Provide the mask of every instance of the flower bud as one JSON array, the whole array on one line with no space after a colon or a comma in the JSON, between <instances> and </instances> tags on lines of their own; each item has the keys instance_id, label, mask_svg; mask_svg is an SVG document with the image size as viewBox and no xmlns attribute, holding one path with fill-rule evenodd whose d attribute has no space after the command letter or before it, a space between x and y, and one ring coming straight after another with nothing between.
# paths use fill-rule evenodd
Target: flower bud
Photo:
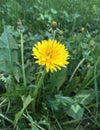
<instances>
[{"instance_id":1,"label":"flower bud","mask_svg":"<svg viewBox=\"0 0 100 130\"><path fill-rule=\"evenodd\" d=\"M17 23L19 26L23 24L22 23L21 18L20 20L19 18Z\"/></svg>"},{"instance_id":2,"label":"flower bud","mask_svg":"<svg viewBox=\"0 0 100 130\"><path fill-rule=\"evenodd\" d=\"M53 26L51 27L57 27L57 22L56 21L52 21L51 25Z\"/></svg>"},{"instance_id":3,"label":"flower bud","mask_svg":"<svg viewBox=\"0 0 100 130\"><path fill-rule=\"evenodd\" d=\"M63 30L59 30L58 33L59 35L63 35Z\"/></svg>"}]
</instances>

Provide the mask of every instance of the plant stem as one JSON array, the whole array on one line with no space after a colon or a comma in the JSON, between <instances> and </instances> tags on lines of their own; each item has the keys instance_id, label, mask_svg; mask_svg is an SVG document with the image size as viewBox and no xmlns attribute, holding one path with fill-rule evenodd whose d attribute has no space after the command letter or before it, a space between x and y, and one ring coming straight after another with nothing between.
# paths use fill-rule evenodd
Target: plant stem
<instances>
[{"instance_id":1,"label":"plant stem","mask_svg":"<svg viewBox=\"0 0 100 130\"><path fill-rule=\"evenodd\" d=\"M36 85L35 89L33 91L33 95L32 96L34 99L32 103L32 110L34 114L35 112L35 108L36 100L38 93L39 89L40 89L44 78L46 73L46 72L45 68L44 70L41 77L40 76L39 80Z\"/></svg>"},{"instance_id":2,"label":"plant stem","mask_svg":"<svg viewBox=\"0 0 100 130\"><path fill-rule=\"evenodd\" d=\"M21 55L22 67L22 71L23 77L24 87L26 87L26 78L25 73L24 60L24 53L23 42L24 44L23 37L23 33L20 33L21 39Z\"/></svg>"},{"instance_id":3,"label":"plant stem","mask_svg":"<svg viewBox=\"0 0 100 130\"><path fill-rule=\"evenodd\" d=\"M7 117L1 113L0 112L0 117L4 118L6 120L13 125L14 125L14 122Z\"/></svg>"},{"instance_id":4,"label":"plant stem","mask_svg":"<svg viewBox=\"0 0 100 130\"><path fill-rule=\"evenodd\" d=\"M52 30L52 39L55 40L56 33L55 30Z\"/></svg>"}]
</instances>

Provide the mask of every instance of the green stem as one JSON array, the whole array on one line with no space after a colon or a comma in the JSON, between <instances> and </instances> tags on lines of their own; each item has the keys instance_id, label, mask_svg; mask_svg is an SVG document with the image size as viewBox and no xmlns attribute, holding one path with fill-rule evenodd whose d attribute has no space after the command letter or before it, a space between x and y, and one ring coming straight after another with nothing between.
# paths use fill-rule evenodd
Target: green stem
<instances>
[{"instance_id":1,"label":"green stem","mask_svg":"<svg viewBox=\"0 0 100 130\"><path fill-rule=\"evenodd\" d=\"M20 33L21 39L21 54L22 66L22 71L23 77L24 87L26 87L26 78L25 73L24 60L24 53L23 42L24 44L23 37L23 33Z\"/></svg>"},{"instance_id":2,"label":"green stem","mask_svg":"<svg viewBox=\"0 0 100 130\"><path fill-rule=\"evenodd\" d=\"M56 34L55 30L53 30L52 35L53 41L55 38Z\"/></svg>"},{"instance_id":3,"label":"green stem","mask_svg":"<svg viewBox=\"0 0 100 130\"><path fill-rule=\"evenodd\" d=\"M1 117L6 120L13 125L14 125L14 122L7 117L1 113L0 112L0 117Z\"/></svg>"},{"instance_id":4,"label":"green stem","mask_svg":"<svg viewBox=\"0 0 100 130\"><path fill-rule=\"evenodd\" d=\"M36 85L35 89L33 91L33 95L32 96L34 99L32 103L32 110L34 114L35 112L35 108L36 100L38 93L39 89L40 89L44 78L46 73L46 72L45 68L42 75L39 79L39 80Z\"/></svg>"}]
</instances>

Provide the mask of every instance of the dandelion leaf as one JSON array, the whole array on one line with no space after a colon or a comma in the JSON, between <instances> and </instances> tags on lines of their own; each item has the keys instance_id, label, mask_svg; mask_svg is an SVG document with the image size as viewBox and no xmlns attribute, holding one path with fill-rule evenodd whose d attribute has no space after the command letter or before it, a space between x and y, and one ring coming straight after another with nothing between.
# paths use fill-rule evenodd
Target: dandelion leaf
<instances>
[{"instance_id":1,"label":"dandelion leaf","mask_svg":"<svg viewBox=\"0 0 100 130\"><path fill-rule=\"evenodd\" d=\"M3 72L8 73L13 75L17 81L19 81L18 72L17 64L18 64L17 48L17 45L15 40L12 36L9 31L9 26L5 26L4 28L4 32L2 34L0 38L0 72Z\"/></svg>"},{"instance_id":2,"label":"dandelion leaf","mask_svg":"<svg viewBox=\"0 0 100 130\"><path fill-rule=\"evenodd\" d=\"M28 96L24 98L23 103L23 109L22 107L21 111L17 112L19 113L16 113L15 117L15 121L13 122L15 122L15 126L16 126L18 122L22 115L23 115L24 111L32 101L33 100L29 94Z\"/></svg>"},{"instance_id":3,"label":"dandelion leaf","mask_svg":"<svg viewBox=\"0 0 100 130\"><path fill-rule=\"evenodd\" d=\"M51 73L50 78L50 82L49 80L50 84L49 83L50 87L53 87L51 88L56 87L57 87L58 91L64 82L66 78L66 68L61 68L63 69L54 73Z\"/></svg>"}]
</instances>

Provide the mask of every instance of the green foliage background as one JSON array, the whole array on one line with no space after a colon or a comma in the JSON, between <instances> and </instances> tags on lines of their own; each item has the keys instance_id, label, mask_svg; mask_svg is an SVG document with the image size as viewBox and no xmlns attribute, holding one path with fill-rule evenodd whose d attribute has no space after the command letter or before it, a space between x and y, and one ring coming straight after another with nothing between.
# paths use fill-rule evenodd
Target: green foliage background
<instances>
[{"instance_id":1,"label":"green foliage background","mask_svg":"<svg viewBox=\"0 0 100 130\"><path fill-rule=\"evenodd\" d=\"M100 75L100 1L98 0L56 0L1 0L0 3L0 69L0 129L3 130L99 130L100 128L100 79L99 81ZM41 67L35 64L32 55L32 48L34 44L41 40L51 38L52 36L51 31L50 33L51 24L54 19L58 23L57 28L55 28L56 35L55 38L63 43L68 49L70 53L70 63L67 68L60 71L54 73L50 73L46 74L44 81L42 84L42 89L39 91L37 100L36 101L36 111L33 115L31 104L33 101L32 92L34 89L37 77L39 72L42 73ZM22 29L24 29L23 37L24 39L24 54L25 68L27 87L23 86L23 78L21 64L21 54L20 35L18 31L18 20L21 19L23 24ZM58 30L63 30L63 35L59 35ZM82 32L82 26L85 29Z\"/></svg>"}]
</instances>

